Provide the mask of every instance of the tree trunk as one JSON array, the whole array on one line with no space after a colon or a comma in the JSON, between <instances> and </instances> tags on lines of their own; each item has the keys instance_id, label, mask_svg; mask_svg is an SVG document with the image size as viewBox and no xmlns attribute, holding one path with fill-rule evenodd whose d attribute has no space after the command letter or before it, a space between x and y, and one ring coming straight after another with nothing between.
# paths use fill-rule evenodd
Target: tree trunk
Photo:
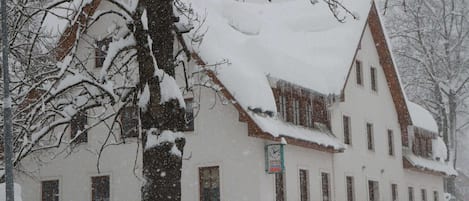
<instances>
[{"instance_id":1,"label":"tree trunk","mask_svg":"<svg viewBox=\"0 0 469 201\"><path fill-rule=\"evenodd\" d=\"M171 141L150 148L145 147L148 135L158 135L165 130L176 131L183 127L184 123L184 110L180 106L178 100L173 100L160 105L160 81L158 77L154 75L155 68L161 69L171 76L175 76L173 53L174 38L172 29L174 18L172 4L172 0L140 0L136 18L135 36L137 43L137 58L139 65L139 85L143 92L144 86L148 84L150 91L150 100L146 111L141 110L140 115L142 126L142 140L144 148L143 155L143 175L146 181L141 190L143 201L177 201L181 199L181 187L180 182L181 178L182 158L169 152L174 145ZM145 8L147 12L148 24L148 31L144 30L140 18ZM182 153L185 142L184 138L175 141L177 147ZM149 48L148 36L153 40L151 49ZM158 67L154 67L152 52L157 62ZM156 128L155 132L147 133L151 128Z\"/></svg>"}]
</instances>

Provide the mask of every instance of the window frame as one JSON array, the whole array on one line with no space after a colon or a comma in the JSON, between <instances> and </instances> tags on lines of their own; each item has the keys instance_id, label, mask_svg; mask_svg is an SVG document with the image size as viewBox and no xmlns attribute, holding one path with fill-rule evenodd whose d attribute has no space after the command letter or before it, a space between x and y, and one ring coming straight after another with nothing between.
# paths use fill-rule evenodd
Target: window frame
<instances>
[{"instance_id":1,"label":"window frame","mask_svg":"<svg viewBox=\"0 0 469 201\"><path fill-rule=\"evenodd\" d=\"M306 114L305 115L306 127L313 128L314 126L314 115L313 102L311 101L307 101L306 106L306 112L305 110Z\"/></svg>"},{"instance_id":2,"label":"window frame","mask_svg":"<svg viewBox=\"0 0 469 201\"><path fill-rule=\"evenodd\" d=\"M77 144L83 143L87 143L88 141L88 130L87 132L85 127L88 123L87 112L85 111L78 111L73 117L70 121L70 138L71 140L75 138L78 132L78 130L82 131L82 132L79 137L76 138L73 142Z\"/></svg>"},{"instance_id":3,"label":"window frame","mask_svg":"<svg viewBox=\"0 0 469 201\"><path fill-rule=\"evenodd\" d=\"M57 191L55 195L54 196L53 201L59 201L61 197L60 194L61 193L60 186L60 180L58 179L49 179L47 180L42 180L41 183L41 201L50 201L45 199L45 191L44 184L47 182L56 182Z\"/></svg>"},{"instance_id":4,"label":"window frame","mask_svg":"<svg viewBox=\"0 0 469 201\"><path fill-rule=\"evenodd\" d=\"M370 87L373 92L378 92L378 79L377 74L378 74L377 70L378 69L372 66L370 68L370 85L371 85Z\"/></svg>"},{"instance_id":5,"label":"window frame","mask_svg":"<svg viewBox=\"0 0 469 201\"><path fill-rule=\"evenodd\" d=\"M320 200L323 201L332 201L331 184L331 182L330 173L326 172L321 172L320 175L321 180L320 178L321 194L320 192L321 197ZM324 176L326 176L327 182L326 186L325 187L324 180ZM325 199L324 194L325 194L325 190L327 190L327 195L328 195L327 199Z\"/></svg>"},{"instance_id":6,"label":"window frame","mask_svg":"<svg viewBox=\"0 0 469 201\"><path fill-rule=\"evenodd\" d=\"M309 170L302 168L300 168L298 172L299 174L299 179L300 201L310 201L310 192L309 188L310 188Z\"/></svg>"},{"instance_id":7,"label":"window frame","mask_svg":"<svg viewBox=\"0 0 469 201\"><path fill-rule=\"evenodd\" d=\"M366 128L367 144L367 149L370 151L374 152L375 150L374 133L374 127L372 123L367 122L366 124Z\"/></svg>"},{"instance_id":8,"label":"window frame","mask_svg":"<svg viewBox=\"0 0 469 201\"><path fill-rule=\"evenodd\" d=\"M380 201L380 197L379 182L375 180L368 179L367 181L368 191L368 201ZM375 189L375 185L376 183L376 187ZM372 186L369 185L372 184ZM376 189L377 191L374 190ZM373 194L373 198L372 196Z\"/></svg>"},{"instance_id":9,"label":"window frame","mask_svg":"<svg viewBox=\"0 0 469 201\"><path fill-rule=\"evenodd\" d=\"M352 142L351 127L351 120L350 116L346 115L343 115L342 122L344 138L344 143L348 145L352 145L353 140Z\"/></svg>"},{"instance_id":10,"label":"window frame","mask_svg":"<svg viewBox=\"0 0 469 201\"><path fill-rule=\"evenodd\" d=\"M292 105L293 118L292 121L293 124L298 125L300 124L300 102L297 98L293 98Z\"/></svg>"},{"instance_id":11,"label":"window frame","mask_svg":"<svg viewBox=\"0 0 469 201\"><path fill-rule=\"evenodd\" d=\"M349 201L355 201L355 181L354 176L348 175L347 174L345 178L346 188L346 200ZM349 179L351 179L350 183L349 184ZM349 188L350 186L350 190L349 192Z\"/></svg>"},{"instance_id":12,"label":"window frame","mask_svg":"<svg viewBox=\"0 0 469 201\"><path fill-rule=\"evenodd\" d=\"M408 201L415 201L415 192L413 187L412 186L408 186Z\"/></svg>"},{"instance_id":13,"label":"window frame","mask_svg":"<svg viewBox=\"0 0 469 201\"><path fill-rule=\"evenodd\" d=\"M219 182L217 183L218 187L218 200L221 200L221 175L220 166L216 165L211 165L213 166L208 166L198 167L199 193L199 201L203 201L204 200L204 196L203 189L204 189L203 185L204 181L202 178L202 171L204 171L208 170L209 172L209 181L210 189L213 190L212 187L213 186L215 182ZM218 174L216 178L219 180L214 182L212 182L213 176L211 175L213 170L216 170Z\"/></svg>"},{"instance_id":14,"label":"window frame","mask_svg":"<svg viewBox=\"0 0 469 201\"><path fill-rule=\"evenodd\" d=\"M106 178L107 180L107 197L107 201L110 201L111 199L111 176L109 175L98 175L94 176L91 176L91 201L97 201L101 201L103 198L96 200L95 200L95 196L97 192L96 192L95 188L96 190L97 188L93 186L97 185L94 180L97 179ZM106 194L105 192L104 194Z\"/></svg>"},{"instance_id":15,"label":"window frame","mask_svg":"<svg viewBox=\"0 0 469 201\"><path fill-rule=\"evenodd\" d=\"M433 201L439 201L439 192L436 190L434 190L433 193L433 199L434 197Z\"/></svg>"},{"instance_id":16,"label":"window frame","mask_svg":"<svg viewBox=\"0 0 469 201\"><path fill-rule=\"evenodd\" d=\"M194 104L194 99L192 98L188 98L184 99L186 107L185 108L185 121L184 128L183 130L187 132L194 131L195 131L195 123Z\"/></svg>"},{"instance_id":17,"label":"window frame","mask_svg":"<svg viewBox=\"0 0 469 201\"><path fill-rule=\"evenodd\" d=\"M395 146L394 133L392 129L388 129L387 132L388 148L388 154L389 156L393 156L394 158L395 154Z\"/></svg>"},{"instance_id":18,"label":"window frame","mask_svg":"<svg viewBox=\"0 0 469 201\"><path fill-rule=\"evenodd\" d=\"M364 85L363 78L363 68L362 61L358 60L356 60L355 63L355 71L356 83L357 85L362 86Z\"/></svg>"},{"instance_id":19,"label":"window frame","mask_svg":"<svg viewBox=\"0 0 469 201\"><path fill-rule=\"evenodd\" d=\"M421 191L421 200L424 201L428 201L427 193L426 189L422 188Z\"/></svg>"},{"instance_id":20,"label":"window frame","mask_svg":"<svg viewBox=\"0 0 469 201\"><path fill-rule=\"evenodd\" d=\"M398 185L396 183L392 183L391 186L391 201L399 201L399 194Z\"/></svg>"},{"instance_id":21,"label":"window frame","mask_svg":"<svg viewBox=\"0 0 469 201\"><path fill-rule=\"evenodd\" d=\"M122 110L121 115L120 113L121 129L121 138L126 138L139 137L139 133L138 128L139 124L138 119L138 108L135 104L130 106L125 106ZM136 119L126 119L129 115L133 115L130 113L134 113ZM132 125L130 125L128 129L126 125L125 127L125 125L133 124L131 123L135 123L134 130L131 130Z\"/></svg>"},{"instance_id":22,"label":"window frame","mask_svg":"<svg viewBox=\"0 0 469 201\"><path fill-rule=\"evenodd\" d=\"M105 38L101 40L96 40L95 45L95 68L102 68L106 57L107 57L107 52L109 48L109 44L112 42L112 38L108 37ZM104 51L103 49L104 47Z\"/></svg>"}]
</instances>

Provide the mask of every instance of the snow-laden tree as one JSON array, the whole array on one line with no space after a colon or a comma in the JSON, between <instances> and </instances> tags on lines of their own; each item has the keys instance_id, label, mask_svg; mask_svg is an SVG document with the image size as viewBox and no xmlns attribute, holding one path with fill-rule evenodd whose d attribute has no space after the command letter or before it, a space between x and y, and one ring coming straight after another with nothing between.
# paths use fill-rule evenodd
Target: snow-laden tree
<instances>
[{"instance_id":1,"label":"snow-laden tree","mask_svg":"<svg viewBox=\"0 0 469 201\"><path fill-rule=\"evenodd\" d=\"M106 128L105 138L97 155L98 162L102 150L109 146L118 146L123 140L110 140L116 138L116 130L124 131L124 122L118 120L127 109L137 108L135 115L138 120L138 141L143 147L143 169L142 200L180 200L181 196L180 182L183 150L185 142L183 134L179 132L185 125L183 92L191 91L187 85L179 87L175 80L175 67L184 66L191 56L188 48L192 45L184 42L199 43L204 30L196 28L204 21L180 0L52 0L48 1L26 0L8 1L9 19L9 36L13 102L14 148L14 165L18 166L26 158L34 154L52 150L56 152L71 152L87 132L97 127ZM332 14L342 21L350 12L336 0L323 0L328 4ZM91 33L92 27L104 19L112 19L103 37L93 37ZM90 69L88 64L95 61L95 49L101 50L105 53L100 70ZM81 121L86 116L91 119L85 127L72 127L73 122ZM95 10L100 3L108 4L107 9ZM98 47L95 41L106 41L110 43ZM189 36L182 36L196 26ZM72 129L77 131L73 136L69 135Z\"/></svg>"},{"instance_id":2,"label":"snow-laden tree","mask_svg":"<svg viewBox=\"0 0 469 201\"><path fill-rule=\"evenodd\" d=\"M386 2L386 7L387 24L391 31L391 36L397 61L405 86L405 90L411 99L423 105L434 114L449 151L447 160L452 162L456 168L458 146L469 143L460 141L458 136L463 134L469 123L468 119L469 89L469 2L464 0L408 0L404 2ZM454 186L450 180L447 187L450 192L454 194Z\"/></svg>"}]
</instances>

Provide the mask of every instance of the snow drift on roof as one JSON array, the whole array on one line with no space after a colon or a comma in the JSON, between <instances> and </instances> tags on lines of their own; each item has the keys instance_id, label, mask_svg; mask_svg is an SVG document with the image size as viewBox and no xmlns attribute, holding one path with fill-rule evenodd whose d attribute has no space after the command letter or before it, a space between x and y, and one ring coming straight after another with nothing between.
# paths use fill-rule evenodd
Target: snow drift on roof
<instances>
[{"instance_id":1,"label":"snow drift on roof","mask_svg":"<svg viewBox=\"0 0 469 201\"><path fill-rule=\"evenodd\" d=\"M438 133L438 126L431 113L421 106L410 101L407 101L407 103L410 115L414 126L422 128L432 132Z\"/></svg>"},{"instance_id":2,"label":"snow drift on roof","mask_svg":"<svg viewBox=\"0 0 469 201\"><path fill-rule=\"evenodd\" d=\"M450 176L453 176L458 174L455 169L450 166L452 165L446 164L448 163L433 160L420 157L410 153L411 154L406 154L404 155L407 160L414 166L421 169L426 170L434 171L443 173Z\"/></svg>"},{"instance_id":3,"label":"snow drift on roof","mask_svg":"<svg viewBox=\"0 0 469 201\"><path fill-rule=\"evenodd\" d=\"M344 84L372 3L368 0L355 1L349 0L344 0L343 4L360 18L356 21L349 15L344 23L340 23L335 19L325 3L321 1L313 5L308 0L294 0L276 3L249 3L230 0L189 0L198 13L207 13L205 25L208 29L200 46L194 48L206 63L214 64L225 59L229 60L230 65L221 65L218 69L218 76L220 80L244 108L250 107L258 107L264 110L276 111L274 99L266 75L272 76L324 94L339 94Z\"/></svg>"},{"instance_id":4,"label":"snow drift on roof","mask_svg":"<svg viewBox=\"0 0 469 201\"><path fill-rule=\"evenodd\" d=\"M251 117L262 130L269 133L275 137L289 137L300 140L311 142L320 145L324 147L331 147L336 150L341 150L345 149L345 145L341 141L331 134L326 132L321 131L318 129L312 129L287 123L283 121L276 118L266 117L261 116L248 112Z\"/></svg>"}]
</instances>

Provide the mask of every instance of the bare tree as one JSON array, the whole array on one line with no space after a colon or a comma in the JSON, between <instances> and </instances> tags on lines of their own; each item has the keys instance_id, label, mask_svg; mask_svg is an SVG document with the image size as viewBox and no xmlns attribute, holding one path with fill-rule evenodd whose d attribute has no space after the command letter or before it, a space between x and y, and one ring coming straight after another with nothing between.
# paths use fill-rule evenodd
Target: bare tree
<instances>
[{"instance_id":1,"label":"bare tree","mask_svg":"<svg viewBox=\"0 0 469 201\"><path fill-rule=\"evenodd\" d=\"M391 2L386 2L387 18L387 23L390 28L392 41L394 45L394 52L397 57L397 62L401 72L407 93L411 99L423 105L431 112L436 119L443 137L448 148L448 156L447 161L451 161L453 165L457 166L458 137L469 124L467 111L469 100L469 11L468 1L462 0L408 0L403 2L397 2L393 6ZM446 186L448 191L454 194L454 182L449 181Z\"/></svg>"}]
</instances>

